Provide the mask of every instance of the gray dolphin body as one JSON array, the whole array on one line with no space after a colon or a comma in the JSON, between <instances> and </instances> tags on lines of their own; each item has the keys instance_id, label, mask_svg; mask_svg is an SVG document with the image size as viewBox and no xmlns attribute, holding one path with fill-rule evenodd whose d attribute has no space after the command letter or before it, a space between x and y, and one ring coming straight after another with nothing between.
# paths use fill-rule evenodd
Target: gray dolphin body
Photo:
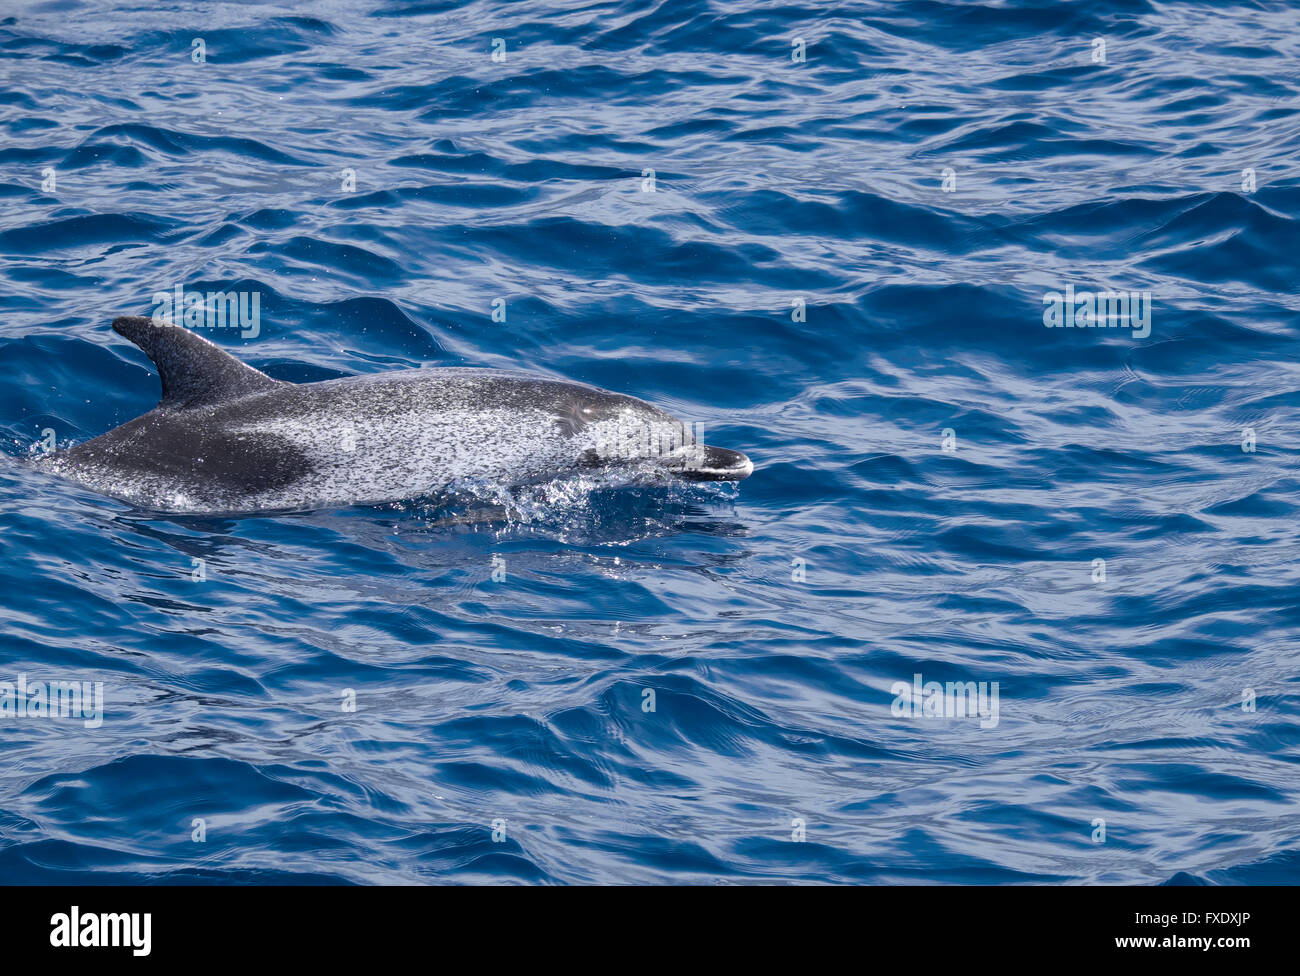
<instances>
[{"instance_id":1,"label":"gray dolphin body","mask_svg":"<svg viewBox=\"0 0 1300 976\"><path fill-rule=\"evenodd\" d=\"M399 501L436 493L464 480L515 486L605 466L643 465L691 480L740 480L753 471L745 454L698 444L683 424L666 412L635 398L584 385L514 372L471 368L430 368L298 384L273 380L187 329L141 316L115 319L113 329L142 348L158 367L163 397L153 410L85 443L47 455L36 462L41 468L143 509L176 514L234 514L328 508Z\"/></svg>"}]
</instances>

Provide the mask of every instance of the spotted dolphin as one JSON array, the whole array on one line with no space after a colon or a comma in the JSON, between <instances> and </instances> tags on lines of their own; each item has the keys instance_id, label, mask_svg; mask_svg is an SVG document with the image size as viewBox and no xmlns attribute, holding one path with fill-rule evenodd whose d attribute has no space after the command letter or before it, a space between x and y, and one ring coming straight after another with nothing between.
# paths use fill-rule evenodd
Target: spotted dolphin
<instances>
[{"instance_id":1,"label":"spotted dolphin","mask_svg":"<svg viewBox=\"0 0 1300 976\"><path fill-rule=\"evenodd\" d=\"M143 317L119 317L112 329L140 347L157 366L163 394L151 411L82 444L48 454L36 462L40 467L144 510L177 514L244 514L378 504L432 495L464 482L515 485L546 480L585 470L628 465L691 480L741 480L753 472L752 462L740 452L700 444L687 426L665 411L636 398L577 383L520 372L477 368L424 368L298 384L274 379L243 363L198 334L165 321Z\"/></svg>"}]
</instances>

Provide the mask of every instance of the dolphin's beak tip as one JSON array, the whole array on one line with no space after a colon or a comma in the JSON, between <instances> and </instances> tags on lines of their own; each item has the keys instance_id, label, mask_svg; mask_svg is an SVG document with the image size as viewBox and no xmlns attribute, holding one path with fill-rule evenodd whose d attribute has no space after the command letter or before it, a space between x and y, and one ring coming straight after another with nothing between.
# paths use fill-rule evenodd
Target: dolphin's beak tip
<instances>
[{"instance_id":1,"label":"dolphin's beak tip","mask_svg":"<svg viewBox=\"0 0 1300 976\"><path fill-rule=\"evenodd\" d=\"M687 480L712 481L740 481L750 476L754 468L752 461L743 453L722 448L701 445L702 457L689 466L674 469L675 474Z\"/></svg>"}]
</instances>

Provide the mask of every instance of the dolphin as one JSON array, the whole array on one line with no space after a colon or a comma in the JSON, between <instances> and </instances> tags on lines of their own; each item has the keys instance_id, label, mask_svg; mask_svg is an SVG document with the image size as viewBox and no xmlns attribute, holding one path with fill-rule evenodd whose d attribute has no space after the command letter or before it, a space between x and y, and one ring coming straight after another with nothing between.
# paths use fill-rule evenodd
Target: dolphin
<instances>
[{"instance_id":1,"label":"dolphin","mask_svg":"<svg viewBox=\"0 0 1300 976\"><path fill-rule=\"evenodd\" d=\"M620 468L706 481L739 480L751 475L753 464L743 453L699 444L687 426L662 409L630 396L523 372L477 368L423 368L298 384L275 380L241 362L202 336L164 320L132 316L115 318L112 329L140 347L156 365L161 381L161 400L151 411L84 443L43 456L35 463L41 468L141 509L170 514L233 515L381 504L432 495L465 483L511 486L549 480L581 471Z\"/></svg>"}]
</instances>

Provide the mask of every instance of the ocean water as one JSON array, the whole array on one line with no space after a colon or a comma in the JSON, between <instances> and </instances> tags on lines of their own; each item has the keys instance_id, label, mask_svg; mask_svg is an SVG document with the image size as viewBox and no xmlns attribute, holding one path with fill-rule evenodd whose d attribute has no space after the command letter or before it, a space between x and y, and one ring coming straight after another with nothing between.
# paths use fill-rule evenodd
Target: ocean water
<instances>
[{"instance_id":1,"label":"ocean water","mask_svg":"<svg viewBox=\"0 0 1300 976\"><path fill-rule=\"evenodd\" d=\"M746 2L166 4L158 8L65 1L6 4L0 16L0 690L70 680L102 688L102 713L86 717L0 713L0 881L15 883L1289 883L1300 877L1300 261L1300 36L1295 5L1127 2ZM639 396L703 426L708 441L749 453L756 473L740 485L553 483L522 490L484 484L473 498L246 519L160 518L39 473L26 463L50 444L78 444L153 407L159 382L146 357L108 328L176 287L257 294L259 328L205 334L275 378L308 381L427 365L523 368ZM1065 289L1136 296L1112 326L1065 328ZM975 682L974 717L947 690Z\"/></svg>"}]
</instances>

